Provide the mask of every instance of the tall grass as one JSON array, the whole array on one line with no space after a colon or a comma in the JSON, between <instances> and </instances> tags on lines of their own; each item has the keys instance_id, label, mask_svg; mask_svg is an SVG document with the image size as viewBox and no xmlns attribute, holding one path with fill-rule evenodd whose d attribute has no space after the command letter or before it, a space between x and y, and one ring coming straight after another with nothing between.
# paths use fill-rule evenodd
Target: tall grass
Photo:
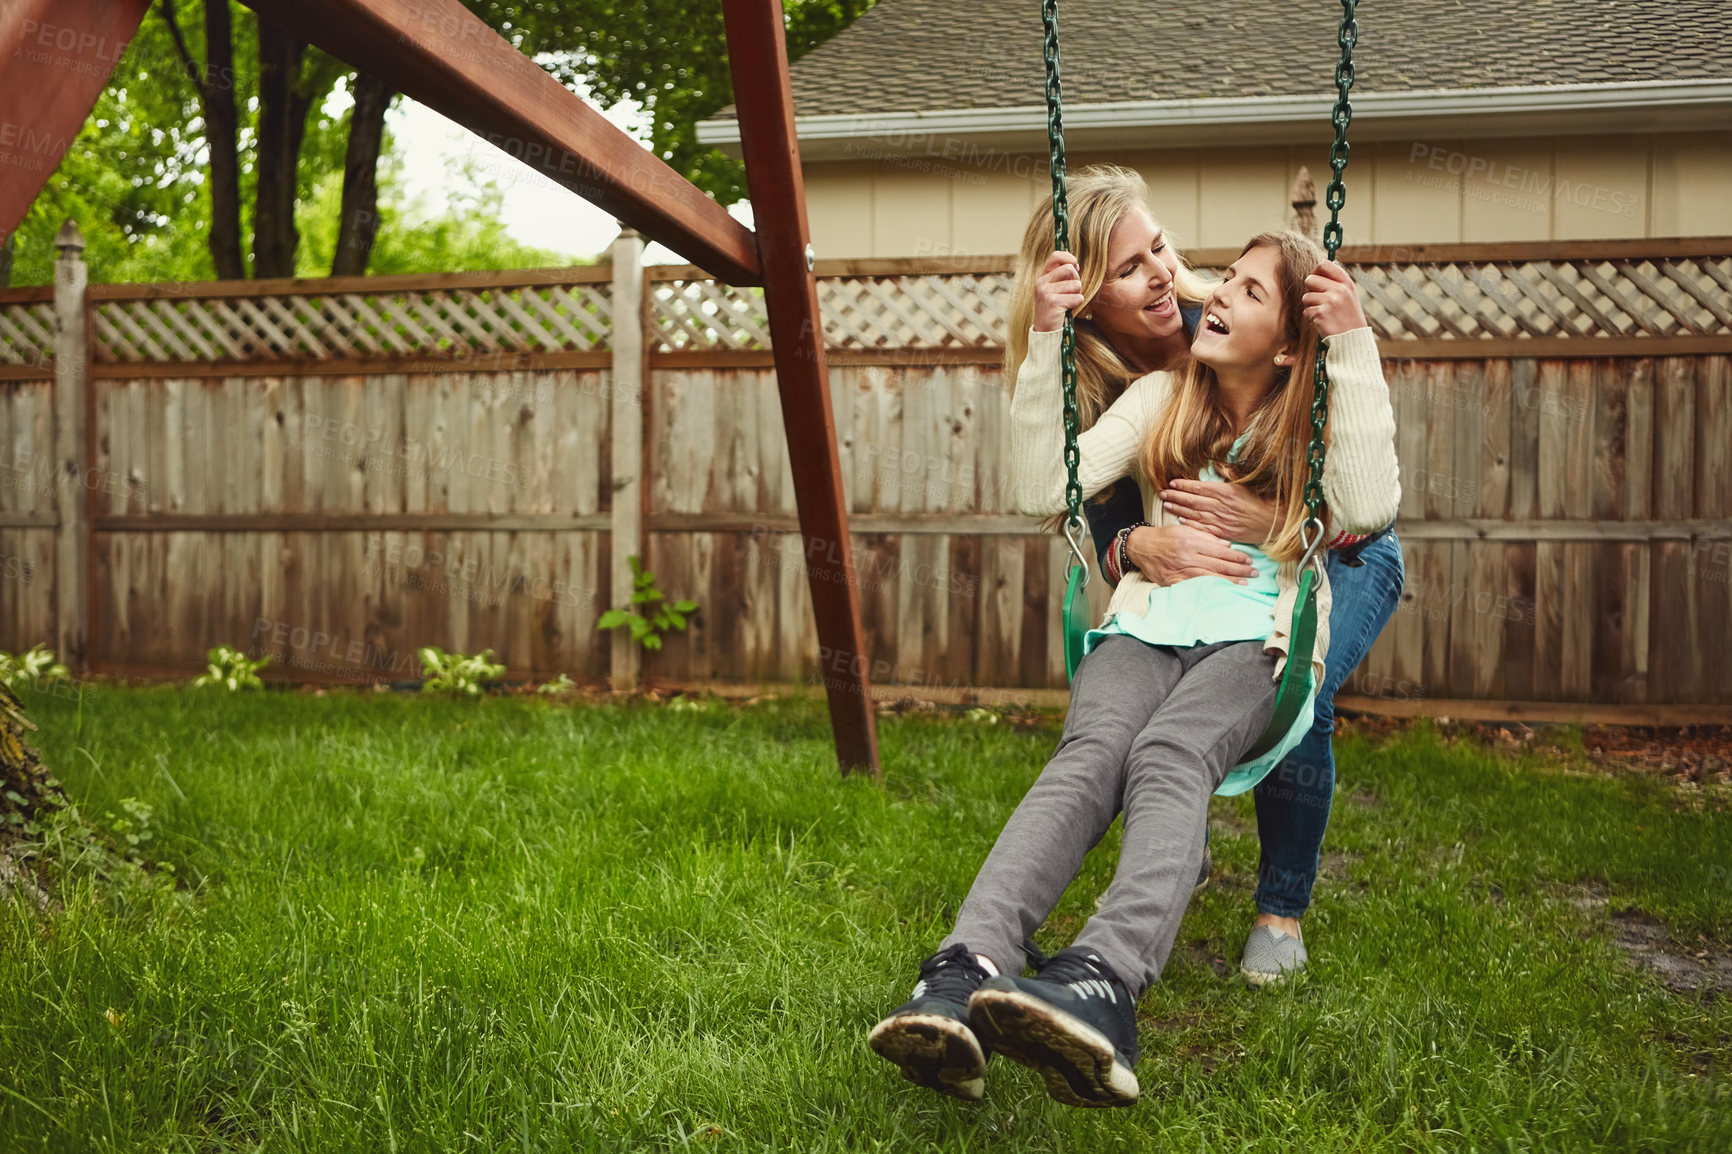
<instances>
[{"instance_id":1,"label":"tall grass","mask_svg":"<svg viewBox=\"0 0 1732 1154\"><path fill-rule=\"evenodd\" d=\"M1412 735L1383 748L1344 740L1328 864L1306 927L1313 971L1293 988L1259 994L1227 976L1249 924L1257 851L1249 798L1215 803L1216 883L1191 904L1167 978L1142 1001L1144 1101L1134 1110L1093 1114L1052 1104L1026 1070L995 1061L984 1105L969 1107L909 1086L864 1047L865 1029L906 994L918 960L935 946L1003 821L1044 763L1058 732L953 720L887 719L883 784L836 776L821 704L800 699L691 711L508 699L456 702L354 694L233 696L168 689L97 689L81 702L31 698L43 753L88 815L120 814L128 797L150 806L154 855L174 865L180 891L77 885L57 913L0 908L0 1148L8 1150L495 1150L1732 1149L1732 1098L1723 1081L1732 1023L1725 1001L1670 993L1620 955L1587 886L1724 948L1732 838L1725 813L1680 807L1670 787L1648 780L1581 775ZM1062 945L1110 878L1117 834L1095 851L1048 928L1045 945Z\"/></svg>"}]
</instances>

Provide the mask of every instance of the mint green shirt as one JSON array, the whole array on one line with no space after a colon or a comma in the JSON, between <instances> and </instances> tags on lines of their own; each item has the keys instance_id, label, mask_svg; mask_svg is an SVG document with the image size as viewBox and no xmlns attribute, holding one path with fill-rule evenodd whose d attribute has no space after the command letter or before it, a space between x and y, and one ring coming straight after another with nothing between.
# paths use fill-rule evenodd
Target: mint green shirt
<instances>
[{"instance_id":1,"label":"mint green shirt","mask_svg":"<svg viewBox=\"0 0 1732 1154\"><path fill-rule=\"evenodd\" d=\"M1235 541L1235 546L1249 556L1258 575L1242 585L1222 576L1199 576L1151 589L1147 608L1140 614L1124 609L1085 636L1085 654L1107 636L1131 636L1148 644L1184 647L1234 641L1267 641L1274 632L1273 614L1279 593L1276 562L1255 546ZM1314 721L1315 684L1310 698L1280 742L1261 758L1236 765L1216 792L1221 795L1237 795L1255 786L1307 733ZM1201 481L1222 481L1212 464L1201 471ZM1228 459L1233 462L1244 439L1243 435L1233 446Z\"/></svg>"}]
</instances>

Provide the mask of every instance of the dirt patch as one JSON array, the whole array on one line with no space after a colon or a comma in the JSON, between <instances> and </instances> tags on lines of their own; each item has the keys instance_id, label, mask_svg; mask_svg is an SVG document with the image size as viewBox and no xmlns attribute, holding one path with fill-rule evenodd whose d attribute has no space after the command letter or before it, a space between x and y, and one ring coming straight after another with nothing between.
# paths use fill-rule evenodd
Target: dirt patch
<instances>
[{"instance_id":1,"label":"dirt patch","mask_svg":"<svg viewBox=\"0 0 1732 1154\"><path fill-rule=\"evenodd\" d=\"M1337 719L1336 733L1378 740L1403 737L1418 726L1431 725L1447 744L1461 739L1488 749L1513 753L1529 751L1612 772L1635 772L1671 777L1681 784L1708 786L1732 784L1732 725L1660 726L1634 726L1526 724L1518 721L1486 722L1446 718L1402 719L1370 715L1355 715Z\"/></svg>"},{"instance_id":2,"label":"dirt patch","mask_svg":"<svg viewBox=\"0 0 1732 1154\"><path fill-rule=\"evenodd\" d=\"M1700 936L1696 942L1677 942L1663 922L1639 911L1626 911L1611 915L1615 943L1633 963L1655 975L1668 989L1681 994L1694 994L1706 991L1716 996L1732 992L1732 950L1709 943Z\"/></svg>"},{"instance_id":3,"label":"dirt patch","mask_svg":"<svg viewBox=\"0 0 1732 1154\"><path fill-rule=\"evenodd\" d=\"M1664 922L1638 909L1609 912L1609 893L1602 883L1592 882L1563 889L1561 899L1596 921L1610 923L1613 944L1636 967L1656 977L1668 989L1677 994L1707 993L1713 997L1732 992L1732 947L1710 942L1701 934L1692 942L1678 941Z\"/></svg>"}]
</instances>

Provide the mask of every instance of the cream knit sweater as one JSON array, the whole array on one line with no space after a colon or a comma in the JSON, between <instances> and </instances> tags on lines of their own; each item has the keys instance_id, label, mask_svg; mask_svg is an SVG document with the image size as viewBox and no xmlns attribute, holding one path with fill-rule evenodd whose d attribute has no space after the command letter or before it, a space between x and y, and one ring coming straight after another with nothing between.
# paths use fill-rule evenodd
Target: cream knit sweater
<instances>
[{"instance_id":1,"label":"cream knit sweater","mask_svg":"<svg viewBox=\"0 0 1732 1154\"><path fill-rule=\"evenodd\" d=\"M1394 448L1395 424L1374 336L1368 326L1325 339L1330 385L1329 443L1322 483L1331 521L1330 532L1373 533L1394 521L1400 498L1399 470ZM1027 515L1044 516L1065 511L1065 481L1060 332L1030 331L1028 355L1019 370L1011 406L1013 480L1020 509ZM1148 523L1158 526L1170 522L1155 493L1136 468L1137 456L1168 400L1175 379L1170 373L1154 372L1136 380L1080 439L1079 480L1086 500L1122 476L1135 476L1141 489ZM1294 563L1280 565L1273 632L1265 648L1278 652L1277 677L1285 663L1289 628L1297 592ZM1153 585L1133 568L1119 584L1107 613L1145 613ZM1321 685L1328 642L1330 591L1325 575L1318 590L1318 627L1314 658L1315 683Z\"/></svg>"}]
</instances>

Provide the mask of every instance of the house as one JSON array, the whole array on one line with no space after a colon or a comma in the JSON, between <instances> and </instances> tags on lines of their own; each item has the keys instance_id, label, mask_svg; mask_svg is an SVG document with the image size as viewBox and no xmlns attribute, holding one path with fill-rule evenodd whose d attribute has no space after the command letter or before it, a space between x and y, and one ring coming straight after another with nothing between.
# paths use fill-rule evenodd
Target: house
<instances>
[{"instance_id":1,"label":"house","mask_svg":"<svg viewBox=\"0 0 1732 1154\"><path fill-rule=\"evenodd\" d=\"M1732 9L1719 0L1387 0L1361 5L1344 225L1348 244L1541 241L1732 235ZM795 64L791 74L814 246L826 259L1013 253L1031 209L1049 196L1040 6L1030 3L883 0L842 33ZM1059 0L1068 166L1108 161L1136 168L1148 178L1157 217L1186 247L1234 247L1254 232L1292 219L1292 191L1301 166L1326 184L1340 7L1324 0L1241 0L1231 3ZM699 125L700 140L738 151L738 127L729 110Z\"/></svg>"}]
</instances>

